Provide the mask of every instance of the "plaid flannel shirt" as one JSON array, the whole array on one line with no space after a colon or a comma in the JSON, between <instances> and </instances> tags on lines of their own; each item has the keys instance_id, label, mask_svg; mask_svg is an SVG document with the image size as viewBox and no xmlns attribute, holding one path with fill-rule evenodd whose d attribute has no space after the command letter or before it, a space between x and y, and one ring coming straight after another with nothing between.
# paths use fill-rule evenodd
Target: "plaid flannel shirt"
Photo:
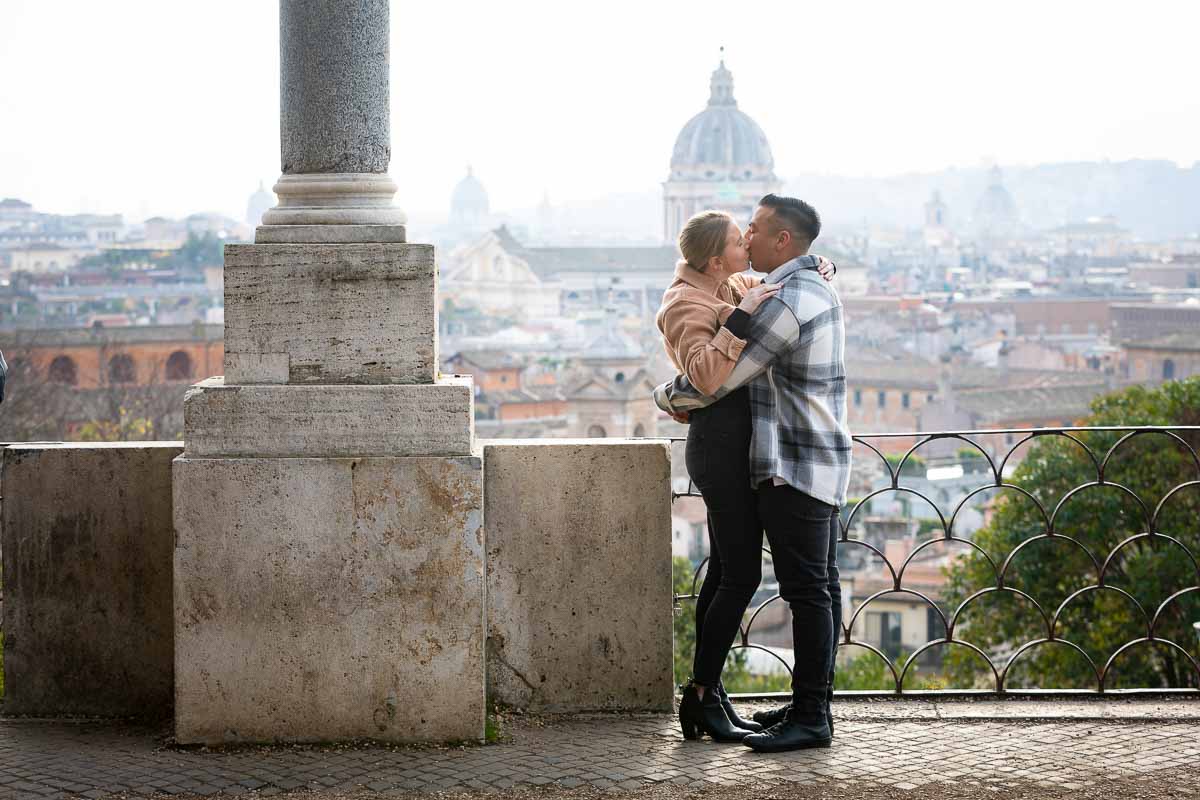
<instances>
[{"instance_id":1,"label":"plaid flannel shirt","mask_svg":"<svg viewBox=\"0 0 1200 800\"><path fill-rule=\"evenodd\" d=\"M780 266L766 277L765 282L782 284L776 296L762 304L751 318L745 346L731 374L712 396L703 396L683 374L654 390L655 403L664 411L679 413L705 407L748 382L752 416L751 475L754 485L776 478L819 500L837 506L844 504L849 484L852 442L846 422L843 313L839 295L816 271L817 258L805 255Z\"/></svg>"}]
</instances>

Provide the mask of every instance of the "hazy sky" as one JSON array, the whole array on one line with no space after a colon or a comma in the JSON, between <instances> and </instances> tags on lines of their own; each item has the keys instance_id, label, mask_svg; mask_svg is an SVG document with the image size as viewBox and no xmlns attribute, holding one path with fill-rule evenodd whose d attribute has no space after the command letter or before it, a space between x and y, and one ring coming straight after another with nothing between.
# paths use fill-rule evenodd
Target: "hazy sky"
<instances>
[{"instance_id":1,"label":"hazy sky","mask_svg":"<svg viewBox=\"0 0 1200 800\"><path fill-rule=\"evenodd\" d=\"M1200 26L1200 3L1190 0L1040 0L705 2L664 0L573 2L392 0L392 175L401 187L397 202L414 213L442 210L469 161L499 209L534 206L546 190L555 202L577 202L613 192L651 190L664 178L677 130L707 101L709 76L723 44L740 106L766 130L781 177L807 172L882 175L976 165L986 158L1009 164L1064 160L1168 158L1188 167L1200 157L1200 97L1195 42ZM250 191L278 176L278 6L274 0L0 0L0 196L20 196L46 211L119 211L134 219L212 209L241 217Z\"/></svg>"}]
</instances>

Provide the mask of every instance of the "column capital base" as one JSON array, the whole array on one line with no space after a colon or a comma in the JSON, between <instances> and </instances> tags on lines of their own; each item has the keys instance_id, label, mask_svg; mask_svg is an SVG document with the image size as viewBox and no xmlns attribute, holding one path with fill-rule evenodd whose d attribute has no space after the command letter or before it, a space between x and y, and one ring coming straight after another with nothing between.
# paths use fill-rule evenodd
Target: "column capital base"
<instances>
[{"instance_id":1,"label":"column capital base","mask_svg":"<svg viewBox=\"0 0 1200 800\"><path fill-rule=\"evenodd\" d=\"M311 173L313 174L283 174L273 188L280 202L263 215L262 224L256 232L256 243L304 243L405 242L405 213L392 204L397 187L386 173ZM304 229L292 232L288 228Z\"/></svg>"}]
</instances>

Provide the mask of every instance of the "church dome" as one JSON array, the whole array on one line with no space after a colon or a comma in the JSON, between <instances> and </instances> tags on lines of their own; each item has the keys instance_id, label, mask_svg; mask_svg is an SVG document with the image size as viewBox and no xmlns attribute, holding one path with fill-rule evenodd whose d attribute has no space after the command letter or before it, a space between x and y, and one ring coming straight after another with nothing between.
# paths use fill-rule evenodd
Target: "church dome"
<instances>
[{"instance_id":1,"label":"church dome","mask_svg":"<svg viewBox=\"0 0 1200 800\"><path fill-rule=\"evenodd\" d=\"M767 138L756 122L738 108L733 92L733 77L722 61L712 75L710 99L706 108L687 122L676 139L670 166L672 180L738 181L767 179L774 180L773 159Z\"/></svg>"},{"instance_id":2,"label":"church dome","mask_svg":"<svg viewBox=\"0 0 1200 800\"><path fill-rule=\"evenodd\" d=\"M992 167L990 184L980 197L975 210L975 218L976 226L984 229L1010 226L1016 222L1018 217L1017 207L1011 195L1003 184L1001 170L997 167Z\"/></svg>"},{"instance_id":3,"label":"church dome","mask_svg":"<svg viewBox=\"0 0 1200 800\"><path fill-rule=\"evenodd\" d=\"M472 168L468 166L466 175L456 186L452 195L450 216L452 225L463 226L474 226L482 223L488 215L490 210L488 195L483 185L473 174Z\"/></svg>"},{"instance_id":4,"label":"church dome","mask_svg":"<svg viewBox=\"0 0 1200 800\"><path fill-rule=\"evenodd\" d=\"M274 207L276 203L275 195L266 189L262 181L260 181L258 188L248 199L245 220L247 224L256 227L261 224L264 213Z\"/></svg>"}]
</instances>

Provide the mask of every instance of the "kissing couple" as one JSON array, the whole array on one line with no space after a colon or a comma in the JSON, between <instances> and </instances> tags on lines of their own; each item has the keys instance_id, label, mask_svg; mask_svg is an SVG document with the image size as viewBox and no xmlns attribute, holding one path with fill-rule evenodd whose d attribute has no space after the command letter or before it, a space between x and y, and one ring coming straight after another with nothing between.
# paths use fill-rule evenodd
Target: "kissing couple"
<instances>
[{"instance_id":1,"label":"kissing couple","mask_svg":"<svg viewBox=\"0 0 1200 800\"><path fill-rule=\"evenodd\" d=\"M656 405L688 426L686 465L707 506L711 556L696 606L696 645L692 678L681 696L679 719L683 737L742 743L761 753L829 746L834 732L830 707L838 633L841 627L841 593L836 559L840 506L847 500L852 444L846 421L843 314L840 298L831 284L836 264L808 253L822 226L815 208L796 198L766 195L759 202L744 233L729 213L704 211L688 220L678 238L682 255L656 318L668 354L681 375L654 390ZM721 683L721 671L761 577L763 535L769 545L781 597L791 608L794 653L791 703L744 720L737 713ZM749 267L767 275L761 279L747 274Z\"/></svg>"}]
</instances>

